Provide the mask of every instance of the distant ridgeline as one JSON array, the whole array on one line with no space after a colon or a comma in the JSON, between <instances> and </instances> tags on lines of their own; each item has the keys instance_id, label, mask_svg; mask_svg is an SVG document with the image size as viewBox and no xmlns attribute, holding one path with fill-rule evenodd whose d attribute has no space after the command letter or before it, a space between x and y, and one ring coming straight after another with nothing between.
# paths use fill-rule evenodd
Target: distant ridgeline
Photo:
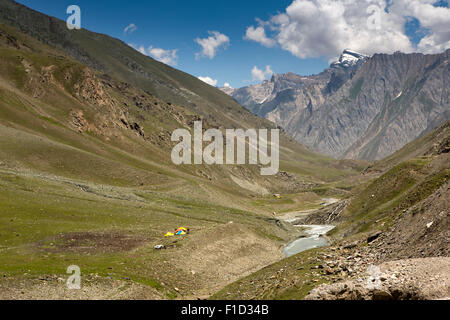
<instances>
[{"instance_id":1,"label":"distant ridgeline","mask_svg":"<svg viewBox=\"0 0 450 320\"><path fill-rule=\"evenodd\" d=\"M432 55L395 53L391 55L379 54L369 57L351 50L345 50L339 59L323 72L312 76L301 76L290 73L279 75L273 75L272 79L259 84L237 89L223 88L222 90L231 96L253 113L269 119L286 130L291 136L301 143L333 157L371 160L384 158L396 151L409 142L429 132L450 118L449 88L448 84L450 71L448 62L450 50Z\"/></svg>"}]
</instances>

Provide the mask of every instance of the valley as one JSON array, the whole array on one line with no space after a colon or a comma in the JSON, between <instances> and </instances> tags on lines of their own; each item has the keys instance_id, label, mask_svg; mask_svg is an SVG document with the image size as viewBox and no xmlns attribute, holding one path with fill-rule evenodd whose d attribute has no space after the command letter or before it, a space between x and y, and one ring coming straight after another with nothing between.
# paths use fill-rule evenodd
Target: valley
<instances>
[{"instance_id":1,"label":"valley","mask_svg":"<svg viewBox=\"0 0 450 320\"><path fill-rule=\"evenodd\" d=\"M300 214L300 219L290 219L294 225L320 225L329 224L335 226L326 236L329 246L306 251L280 261L226 287L214 295L213 299L278 299L348 300L449 299L448 270L449 190L449 155L446 147L449 142L449 121L432 133L406 146L391 157L378 163L364 171L364 175L373 175L362 187L355 188L352 195L347 201L330 205L305 216ZM370 269L380 265L378 280L381 285L372 287L367 284L372 275ZM402 154L402 161L393 166L392 159L399 159ZM390 169L379 171L375 168L385 167L390 162ZM440 271L431 271L430 265L439 266ZM408 153L422 148L421 155Z\"/></svg>"},{"instance_id":2,"label":"valley","mask_svg":"<svg viewBox=\"0 0 450 320\"><path fill-rule=\"evenodd\" d=\"M2 0L0 10L0 300L183 300L390 299L449 299L450 131L448 95L448 50L439 54L380 54L369 56L346 49L338 61L318 75L274 74L271 80L243 88L222 90L157 60L115 38L85 29L69 30L63 21L31 9L13 0ZM73 290L67 286L69 266L80 267L81 289ZM372 268L379 268L377 287L366 286Z\"/></svg>"},{"instance_id":3,"label":"valley","mask_svg":"<svg viewBox=\"0 0 450 320\"><path fill-rule=\"evenodd\" d=\"M113 285L112 298L178 298L210 295L227 284L283 258L282 245L300 234L295 228L274 218L272 212L279 209L295 211L304 205L315 206L320 199L312 190L323 185L326 190L342 177L356 176L365 164L334 160L312 152L297 144L284 134L280 135L280 170L275 176L261 176L258 165L213 165L179 166L171 162L172 141L169 133L178 128L191 129L195 121L203 120L204 129L213 128L218 119L201 116L189 106L177 104L176 93L168 102L164 91L134 88L119 78L108 76L75 60L59 50L42 43L6 25L1 25L0 54L4 58L0 64L0 122L1 214L0 241L2 298L44 298L46 285L53 288L55 297L102 298L105 286ZM200 85L198 98L207 96L208 102L233 107L227 114L215 113L227 127L272 129L273 125L246 112L227 96L195 79L173 70L185 86ZM65 289L66 269L70 264L80 267L86 291L82 294ZM184 237L164 238L164 234L180 226L188 226L192 232ZM153 248L162 244L168 249L159 251ZM282 192L283 198L275 199L272 194ZM164 67L159 62L151 61L157 68Z\"/></svg>"}]
</instances>

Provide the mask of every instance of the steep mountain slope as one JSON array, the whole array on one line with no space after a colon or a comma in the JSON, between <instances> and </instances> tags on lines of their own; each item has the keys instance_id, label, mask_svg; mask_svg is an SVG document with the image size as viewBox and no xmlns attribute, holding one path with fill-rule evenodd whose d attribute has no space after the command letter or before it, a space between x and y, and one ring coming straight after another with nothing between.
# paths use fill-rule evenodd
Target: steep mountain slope
<instances>
[{"instance_id":1,"label":"steep mountain slope","mask_svg":"<svg viewBox=\"0 0 450 320\"><path fill-rule=\"evenodd\" d=\"M449 89L449 61L450 49L441 55L403 54L399 53L392 55L376 55L370 59L360 69L353 79L349 82L326 103L321 108L318 113L305 119L314 127L320 122L320 118L327 114L329 117L324 128L314 137L305 130L300 130L300 135L311 141L320 149L333 145L334 149L333 154L345 157L368 159L380 159L391 154L407 143L437 127L446 120L450 118ZM319 137L325 137L321 143ZM344 130L337 130L340 126Z\"/></svg>"},{"instance_id":2,"label":"steep mountain slope","mask_svg":"<svg viewBox=\"0 0 450 320\"><path fill-rule=\"evenodd\" d=\"M97 34L83 29L70 31L66 27L65 22L34 11L11 0L0 2L0 21L16 28L38 40L62 51L76 60L106 75L114 80L144 91L142 94L152 96L164 102L166 106L177 105L191 115L204 120L206 126L222 129L229 128L275 128L274 124L248 112L227 95L192 76L170 67L142 54L120 41L105 35ZM282 148L287 148L288 152L281 152L282 161L285 166L283 170L288 170L306 175L320 174L320 170L314 170L315 164L332 167L331 171L338 170L345 167L344 163L338 163L309 151L282 134L281 139ZM131 105L145 109L145 102L139 101L138 97L134 97ZM192 129L192 121L185 120L183 126L189 125ZM170 131L165 127L165 136ZM327 179L323 174L319 179ZM177 126L172 126L173 131Z\"/></svg>"},{"instance_id":3,"label":"steep mountain slope","mask_svg":"<svg viewBox=\"0 0 450 320\"><path fill-rule=\"evenodd\" d=\"M449 194L450 156L449 152L450 122L446 123L424 137L407 145L390 157L381 161L367 171L366 174L383 170L383 174L358 193L338 219L339 226L333 232L337 238L354 234L363 234L372 233L380 230L383 232L374 251L379 251L379 259L386 261L391 259L414 258L428 256L448 256L449 204Z\"/></svg>"},{"instance_id":4,"label":"steep mountain slope","mask_svg":"<svg viewBox=\"0 0 450 320\"><path fill-rule=\"evenodd\" d=\"M131 287L134 297L180 298L206 294L283 257L279 245L298 235L298 230L273 218L273 208L280 204L287 210L295 210L304 204L299 201L305 193L317 203L321 198L311 192L318 187L329 188L328 183L357 174L364 166L360 163L334 160L314 153L282 134L280 147L281 167L278 175L262 177L258 165L196 166L175 166L169 157L175 143L170 140L172 131L181 127L191 130L195 120L203 120L203 128L273 128L274 124L251 114L223 93L197 79L144 56L117 40L83 30L69 33L61 21L45 16L9 1L1 1L0 10L0 62L0 258L1 262L0 298L32 288L29 297L47 298L44 283L55 287L54 296L77 296L63 291L65 286L56 279L66 276L67 266L75 263L82 268L89 298L103 297L108 284L121 288ZM186 237L164 238L164 234L180 226L188 226L192 232ZM179 256L189 256L189 263L180 268ZM156 251L154 246L164 244L168 250ZM283 193L283 199L274 199L271 193ZM37 279L44 279L41 287L33 285ZM129 68L125 61L134 61ZM141 67L133 71L136 62ZM201 254L204 259L196 259Z\"/></svg>"},{"instance_id":5,"label":"steep mountain slope","mask_svg":"<svg viewBox=\"0 0 450 320\"><path fill-rule=\"evenodd\" d=\"M439 214L443 210L448 211L445 207L448 203L444 194L448 193L448 185L450 165L449 151L450 127L450 121L448 121L427 135L408 144L403 148L387 158L377 162L365 170L363 175L372 178L355 191L355 195L348 205L338 216L333 216L330 220L326 212L308 217L306 223L320 223L326 220L336 223L338 227L331 232L337 239L356 234L389 229L393 224L408 218L407 212L417 214L416 207L423 203L439 206L441 210L431 210L429 205L425 206L435 214ZM444 249L443 243L423 241L421 246L430 248L434 246ZM442 197L442 204L432 203L429 199L435 199L435 193ZM436 232L436 235L442 236L445 243L445 232ZM400 232L406 232L408 228L396 228ZM412 250L411 245L404 250ZM440 219L444 224L445 219ZM415 234L419 234L416 229Z\"/></svg>"},{"instance_id":6,"label":"steep mountain slope","mask_svg":"<svg viewBox=\"0 0 450 320\"><path fill-rule=\"evenodd\" d=\"M377 54L370 58L347 50L336 63L319 75L307 77L302 77L291 74L274 76L271 81L266 81L261 84L234 90L232 96L251 111L273 121L282 127L299 142L334 157L371 160L383 158L393 153L409 142L434 129L450 117L449 92L449 50L441 54L431 55L396 53L392 55ZM293 80L289 82L284 81L285 78Z\"/></svg>"},{"instance_id":7,"label":"steep mountain slope","mask_svg":"<svg viewBox=\"0 0 450 320\"><path fill-rule=\"evenodd\" d=\"M284 128L288 128L305 109L310 113L323 103L328 96L338 90L347 80L353 76L356 71L368 58L363 55L349 50L345 50L338 61L332 64L330 68L318 75L306 76L300 76L293 73L282 74L274 74L270 80L263 81L262 83L238 89L220 88L225 92L230 95L240 103L255 114L273 121Z\"/></svg>"},{"instance_id":8,"label":"steep mountain slope","mask_svg":"<svg viewBox=\"0 0 450 320\"><path fill-rule=\"evenodd\" d=\"M72 31L67 30L64 22L44 15L29 9L12 1L5 1L1 3L0 20L5 22L17 28L41 41L61 50L75 59L92 67L102 72L107 72L110 81L125 82L116 86L132 86L143 91L139 93L143 98L139 97L136 91L129 98L134 100L123 105L139 109L141 121L133 121L140 127L145 129L146 134L164 135L166 141L171 131L178 127L192 127L193 119L204 119L205 127L230 128L274 128L273 124L260 118L253 116L225 94L195 78L143 55L121 42L104 35L95 34L86 30ZM282 146L290 150L281 154L287 169L311 175L318 170L310 170L318 162L326 162L337 169L343 165L312 153L291 141L286 136L282 135ZM158 126L159 121L146 120L145 125L142 120L143 115L150 106L158 102L151 102L145 99L153 100L152 96L164 104L162 114L166 111L172 114L175 119L170 126ZM181 109L191 117L181 118L176 114ZM151 112L156 115L157 110Z\"/></svg>"},{"instance_id":9,"label":"steep mountain slope","mask_svg":"<svg viewBox=\"0 0 450 320\"><path fill-rule=\"evenodd\" d=\"M198 179L211 186L216 185L219 189L228 188L231 199L241 186L234 181L246 181L256 189L244 191L255 194L268 193L276 188L287 191L307 186L312 177L296 178L282 180L275 177L261 177L258 166L174 166L169 155L174 144L170 139L172 131L178 128L192 129L193 122L201 117L182 106L164 101L141 90L97 72L26 36L4 25L0 29L1 57L0 97L1 153L3 165L12 168L25 168L47 173L100 183L135 186L194 180ZM299 171L314 172L315 160L334 163L329 159L313 154L285 138L282 151L285 165ZM297 166L294 160L301 150L305 150L303 166ZM335 163L336 175L344 174L338 168L341 164ZM225 193L216 202L221 202L226 199ZM204 119L204 128L212 126ZM331 166L330 175L335 170Z\"/></svg>"},{"instance_id":10,"label":"steep mountain slope","mask_svg":"<svg viewBox=\"0 0 450 320\"><path fill-rule=\"evenodd\" d=\"M409 143L399 150L390 156L380 161L376 162L365 170L366 173L378 172L376 173L384 172L401 163L407 160L423 156L436 155L444 154L449 152L450 144L450 122L448 121L431 132Z\"/></svg>"},{"instance_id":11,"label":"steep mountain slope","mask_svg":"<svg viewBox=\"0 0 450 320\"><path fill-rule=\"evenodd\" d=\"M121 41L102 34L98 34L84 29L80 30L68 30L64 21L41 14L11 0L5 0L0 3L0 22L9 25L38 40L62 51L76 60L94 69L147 92L165 101L185 106L185 107L208 120L212 125L230 127L266 126L270 124L250 115L225 94L192 76L170 67L140 53Z\"/></svg>"}]
</instances>

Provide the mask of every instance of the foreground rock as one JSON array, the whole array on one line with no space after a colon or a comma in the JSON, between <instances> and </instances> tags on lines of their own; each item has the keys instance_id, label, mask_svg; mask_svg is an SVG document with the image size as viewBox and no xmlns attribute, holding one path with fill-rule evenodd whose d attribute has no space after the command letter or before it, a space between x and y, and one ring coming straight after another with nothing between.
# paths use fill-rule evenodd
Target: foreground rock
<instances>
[{"instance_id":1,"label":"foreground rock","mask_svg":"<svg viewBox=\"0 0 450 320\"><path fill-rule=\"evenodd\" d=\"M327 285L322 285L312 290L306 298L308 300L425 300L450 299L450 258L446 257L441 257L437 258L431 258L413 259L394 261L384 263L379 266L371 266L367 269L366 274L354 280L350 280Z\"/></svg>"}]
</instances>

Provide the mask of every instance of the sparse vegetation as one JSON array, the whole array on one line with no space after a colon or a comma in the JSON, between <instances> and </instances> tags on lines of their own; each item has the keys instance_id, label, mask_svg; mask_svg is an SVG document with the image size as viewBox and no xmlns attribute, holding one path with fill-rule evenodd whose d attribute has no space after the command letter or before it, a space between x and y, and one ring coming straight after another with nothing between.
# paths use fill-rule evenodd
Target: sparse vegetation
<instances>
[{"instance_id":1,"label":"sparse vegetation","mask_svg":"<svg viewBox=\"0 0 450 320\"><path fill-rule=\"evenodd\" d=\"M280 172L274 176L261 176L258 165L227 166L176 166L171 161L171 133L178 128L192 128L193 122L202 120L205 128L274 128L276 124L252 115L227 95L191 76L145 56L118 40L84 30L69 34L63 21L47 17L9 1L0 7L0 176L0 287L17 290L24 282L43 296L42 285L35 281L49 281L56 291L63 290L68 265L78 265L87 284L100 284L95 296L106 287L115 285L121 290L137 290L137 297L173 299L208 297L215 299L303 299L314 287L348 277L351 272L327 259L348 260L343 254L355 250L371 250L372 246L367 234L377 232L373 242L403 219L429 215L425 203L433 197L440 199L440 191L448 182L450 171L448 157L448 124L407 146L387 159L379 162L336 160L310 151L282 133ZM336 248L312 249L286 259L280 249L287 243L306 233L281 217L311 212L338 226L329 234ZM361 76L340 102L351 105L368 83ZM191 229L186 235L173 237L166 234L181 226ZM394 102L404 109L409 98L406 94ZM426 233L436 219L421 228ZM430 101L422 97L422 102L430 106ZM400 113L405 110L399 108L392 111ZM349 260L361 258L353 254Z\"/></svg>"},{"instance_id":2,"label":"sparse vegetation","mask_svg":"<svg viewBox=\"0 0 450 320\"><path fill-rule=\"evenodd\" d=\"M255 270L282 257L279 246L291 238L296 231L280 227L271 214L317 207L321 197L309 190L314 186L358 174L358 167L310 152L282 136L282 176L262 178L257 166L195 167L177 167L170 162L170 132L176 128L189 126L201 110L180 106L178 98L159 91L154 94L98 72L8 26L2 25L0 30L15 37L19 49L1 43L0 111L0 260L5 261L0 269L7 279L48 275L66 276L65 270L69 264L78 264L86 276L132 281L155 289L162 297L173 298L192 295L203 290L212 290L206 276L214 270L209 266L193 260L190 267L206 274L202 277L194 276L190 270L180 270L176 263L178 255L193 254L209 243L221 250L229 251L230 259L236 259L244 253L252 258L238 267L245 271ZM247 114L227 96L191 77L173 69L156 72L166 81L170 73L185 86L200 94L195 106L208 109L208 127L218 123L231 127L271 127L270 123ZM242 188L229 178L231 174L273 192L284 193L279 201ZM189 226L193 232L185 238L165 239L163 234L181 225ZM133 51L131 55L152 70L162 66ZM198 240L225 228L224 239ZM232 106L228 115L213 110L224 105ZM154 251L153 246L164 243L168 250ZM221 276L228 279L230 271L225 270ZM225 241L229 248L221 249L221 241ZM173 288L180 284L184 286L178 292ZM242 233L247 235L245 240L239 240Z\"/></svg>"}]
</instances>

